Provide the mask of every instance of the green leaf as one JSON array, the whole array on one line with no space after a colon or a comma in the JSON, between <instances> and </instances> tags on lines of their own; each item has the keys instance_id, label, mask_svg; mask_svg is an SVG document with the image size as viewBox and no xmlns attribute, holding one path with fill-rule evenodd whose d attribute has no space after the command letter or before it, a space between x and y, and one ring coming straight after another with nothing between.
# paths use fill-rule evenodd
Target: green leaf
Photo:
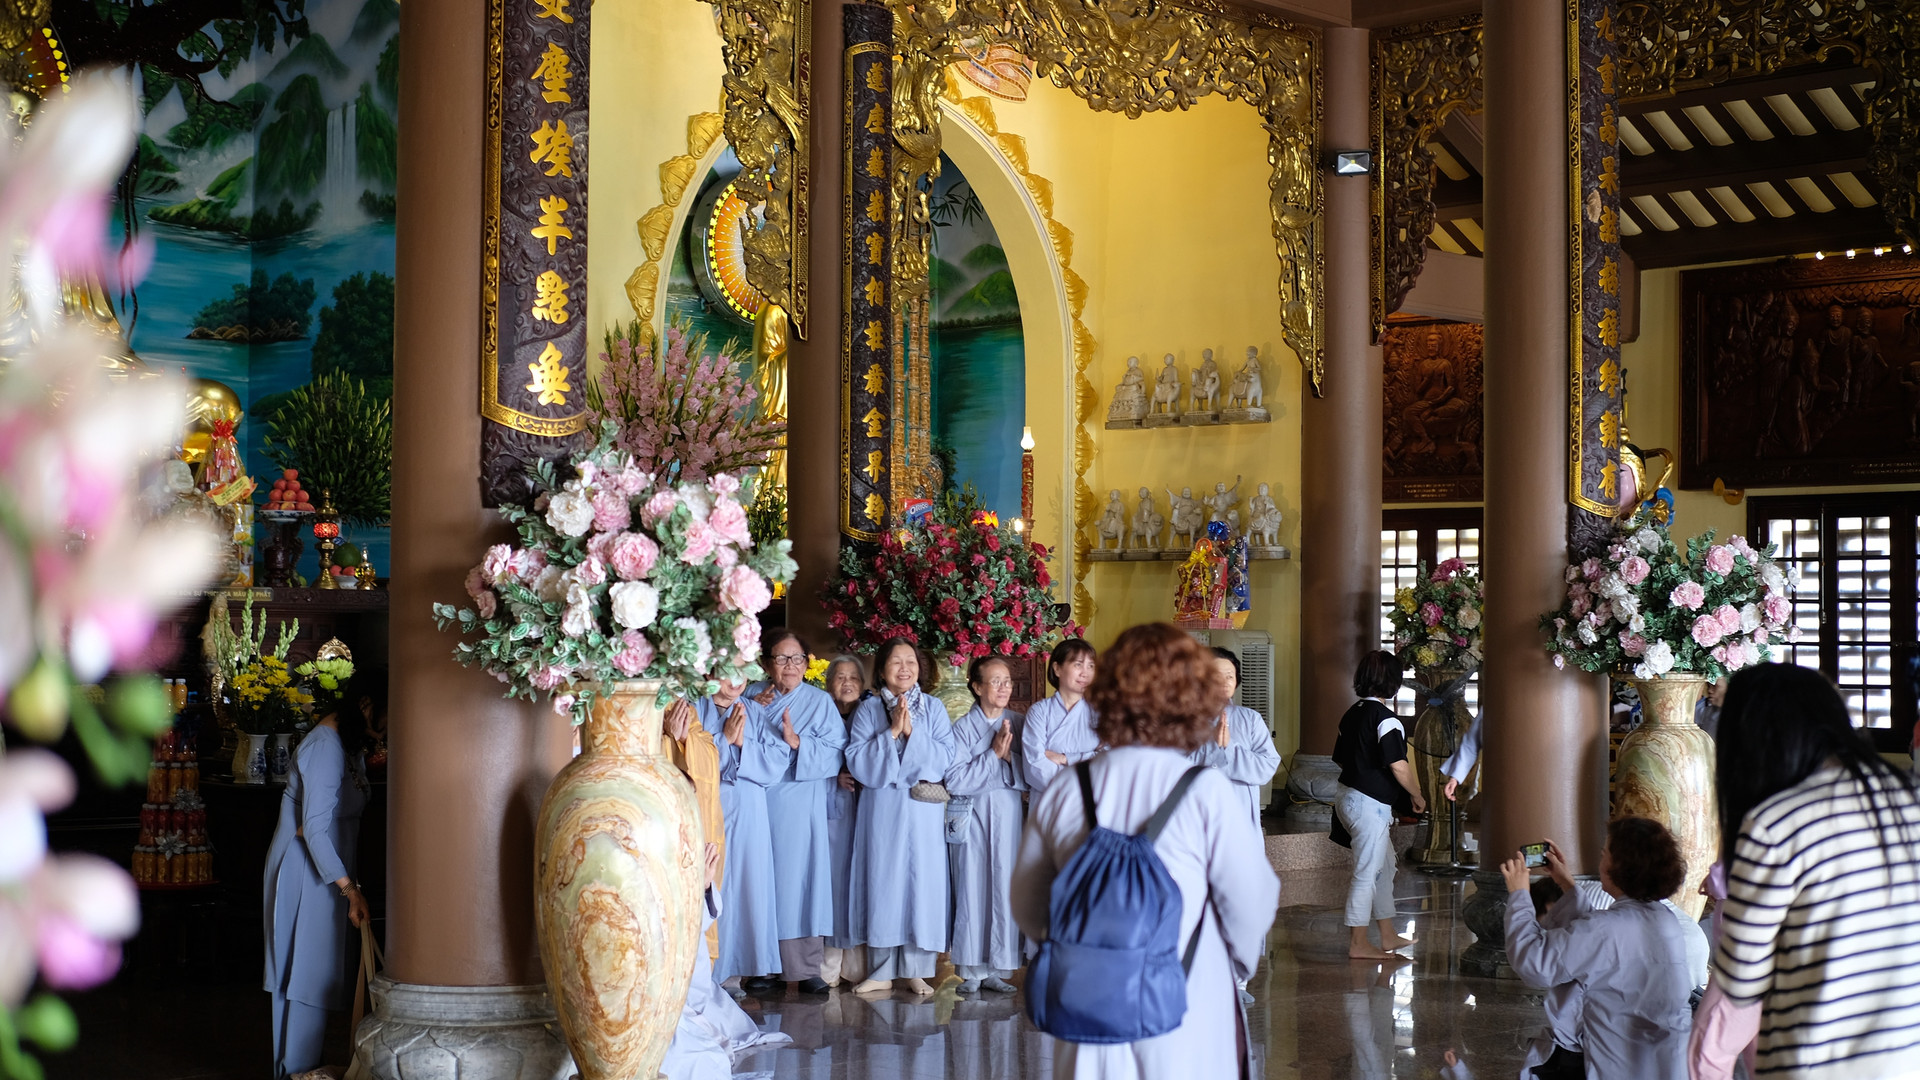
<instances>
[{"instance_id":1,"label":"green leaf","mask_svg":"<svg viewBox=\"0 0 1920 1080\"><path fill-rule=\"evenodd\" d=\"M124 731L146 738L156 737L172 725L174 716L170 697L158 678L150 674L117 679L109 689L106 704L107 715Z\"/></svg>"},{"instance_id":2,"label":"green leaf","mask_svg":"<svg viewBox=\"0 0 1920 1080\"><path fill-rule=\"evenodd\" d=\"M58 1052L69 1050L78 1040L78 1022L71 1008L60 998L48 993L42 993L16 1011L14 1019L20 1035L47 1050Z\"/></svg>"}]
</instances>

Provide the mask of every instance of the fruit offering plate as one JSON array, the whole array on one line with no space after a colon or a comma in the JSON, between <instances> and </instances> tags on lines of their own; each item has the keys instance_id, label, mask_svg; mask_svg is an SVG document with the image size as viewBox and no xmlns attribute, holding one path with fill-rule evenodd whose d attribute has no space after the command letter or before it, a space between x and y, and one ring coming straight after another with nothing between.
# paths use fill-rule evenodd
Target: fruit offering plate
<instances>
[{"instance_id":1,"label":"fruit offering plate","mask_svg":"<svg viewBox=\"0 0 1920 1080\"><path fill-rule=\"evenodd\" d=\"M256 510L256 514L259 519L276 524L285 524L298 522L306 518L314 516L315 511L303 510L272 510L263 508Z\"/></svg>"}]
</instances>

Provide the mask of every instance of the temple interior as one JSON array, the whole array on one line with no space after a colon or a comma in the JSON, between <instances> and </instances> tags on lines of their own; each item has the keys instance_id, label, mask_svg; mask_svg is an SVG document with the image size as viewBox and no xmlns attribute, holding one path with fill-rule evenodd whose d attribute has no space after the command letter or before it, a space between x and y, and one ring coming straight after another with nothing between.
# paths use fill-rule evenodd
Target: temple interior
<instances>
[{"instance_id":1,"label":"temple interior","mask_svg":"<svg viewBox=\"0 0 1920 1080\"><path fill-rule=\"evenodd\" d=\"M1143 740L1222 771L1256 826L1232 860L1280 883L1270 928L1242 942L1216 913L1242 1005L1195 1045L1238 1040L1245 1077L1686 1076L1613 1063L1590 1015L1584 1072L1544 1072L1564 999L1516 958L1507 859L1622 899L1623 819L1652 819L1685 872L1664 903L1716 953L1675 1031L1739 999L1721 925L1740 816L1810 771L1730 795L1728 761L1775 767L1714 735L1780 666L1820 673L1910 826L1920 680L1920 1L1904 0L270 0L26 0L0 16L10 96L0 209L17 251L0 328L0 624L0 813L34 843L0 857L0 1078L626 1078L1175 1076L1162 1061L1066 1053L1019 897L1047 789ZM1102 726L1142 624L1177 626L1226 689L1197 748ZM1736 1074L1824 1078L1920 1075L1920 987L1895 988L1872 1038L1909 1037L1850 1065L1813 1066L1772 1026ZM1365 796L1349 718L1371 702L1361 733L1391 798L1364 839L1345 799ZM975 753L1013 814L1005 833L954 770ZM945 764L916 765L921 703L939 725ZM84 915L82 866L121 914ZM879 911L902 889L911 925L902 938ZM1362 692L1371 656L1401 673Z\"/></svg>"}]
</instances>

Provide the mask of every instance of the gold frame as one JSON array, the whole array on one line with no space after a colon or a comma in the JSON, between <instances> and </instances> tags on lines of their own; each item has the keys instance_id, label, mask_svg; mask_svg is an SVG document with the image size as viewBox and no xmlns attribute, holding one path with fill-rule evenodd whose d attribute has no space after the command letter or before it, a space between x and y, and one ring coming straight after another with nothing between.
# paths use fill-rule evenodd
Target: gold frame
<instances>
[{"instance_id":1,"label":"gold frame","mask_svg":"<svg viewBox=\"0 0 1920 1080\"><path fill-rule=\"evenodd\" d=\"M1566 64L1568 197L1565 225L1568 229L1568 321L1569 325L1568 444L1568 503L1574 507L1608 519L1614 515L1614 508L1586 496L1583 490L1585 443L1584 322L1585 318L1584 231L1580 214L1583 201L1583 153L1580 46L1580 0L1565 0L1564 8L1566 49L1563 59Z\"/></svg>"},{"instance_id":2,"label":"gold frame","mask_svg":"<svg viewBox=\"0 0 1920 1080\"><path fill-rule=\"evenodd\" d=\"M851 447L853 412L851 400L853 337L850 303L854 262L852 218L853 204L854 147L851 141L842 139L842 248L841 263L842 305L838 317L840 328L840 421L837 435L839 447L839 527L842 535L866 542L877 542L886 526L882 521L880 530L855 527L852 487L854 467ZM894 404L887 422L891 433L887 473L891 505L886 508L890 517L898 512L901 501L895 487L898 483L900 458L898 448L901 425L898 419L899 375L897 364L891 380ZM845 49L842 55L843 74L851 75L853 58L872 52L887 52L886 44L869 40ZM843 117L853 115L853 81L843 77Z\"/></svg>"},{"instance_id":3,"label":"gold frame","mask_svg":"<svg viewBox=\"0 0 1920 1080\"><path fill-rule=\"evenodd\" d=\"M629 275L624 290L639 322L652 332L662 264L675 238L673 223L688 195L698 190L695 180L699 164L722 136L723 116L719 111L691 114L687 119L687 152L659 164L661 201L642 215L635 224L646 260Z\"/></svg>"}]
</instances>

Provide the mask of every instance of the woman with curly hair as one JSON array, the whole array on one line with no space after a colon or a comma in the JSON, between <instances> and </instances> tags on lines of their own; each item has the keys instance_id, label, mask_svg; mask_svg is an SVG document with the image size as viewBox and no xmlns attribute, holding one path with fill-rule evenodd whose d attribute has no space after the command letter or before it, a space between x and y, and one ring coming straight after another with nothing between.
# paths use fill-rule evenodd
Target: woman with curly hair
<instances>
[{"instance_id":1,"label":"woman with curly hair","mask_svg":"<svg viewBox=\"0 0 1920 1080\"><path fill-rule=\"evenodd\" d=\"M1202 769L1155 841L1155 852L1180 890L1180 942L1202 929L1186 982L1186 1012L1180 1026L1162 1035L1124 1044L1055 1043L1054 1076L1079 1078L1233 1077L1247 1075L1248 1043L1235 982L1253 971L1277 908L1279 886L1243 797L1222 773ZM1033 802L1012 880L1013 914L1027 936L1038 943L1049 938L1049 902L1054 881L1096 825L1122 833L1138 834L1191 767L1188 755L1210 737L1223 703L1209 652L1184 632L1166 623L1133 626L1102 656L1087 699L1098 716L1097 735L1109 748L1086 765L1096 821L1088 821L1078 769L1065 769Z\"/></svg>"},{"instance_id":2,"label":"woman with curly hair","mask_svg":"<svg viewBox=\"0 0 1920 1080\"><path fill-rule=\"evenodd\" d=\"M1544 989L1577 983L1581 998L1578 1026L1581 1051L1559 1048L1535 1073L1542 1078L1617 1077L1639 1080L1685 1080L1693 980L1688 970L1687 941L1682 924L1661 901L1680 888L1686 868L1675 838L1660 822L1630 816L1612 821L1599 866L1600 885L1616 902L1605 910L1594 910L1578 888L1571 889L1554 905L1573 904L1555 929L1544 927L1531 897L1531 874L1519 852L1500 867L1509 891L1506 930L1508 959L1515 973L1530 987ZM1572 882L1552 844L1549 861L1565 887Z\"/></svg>"}]
</instances>

